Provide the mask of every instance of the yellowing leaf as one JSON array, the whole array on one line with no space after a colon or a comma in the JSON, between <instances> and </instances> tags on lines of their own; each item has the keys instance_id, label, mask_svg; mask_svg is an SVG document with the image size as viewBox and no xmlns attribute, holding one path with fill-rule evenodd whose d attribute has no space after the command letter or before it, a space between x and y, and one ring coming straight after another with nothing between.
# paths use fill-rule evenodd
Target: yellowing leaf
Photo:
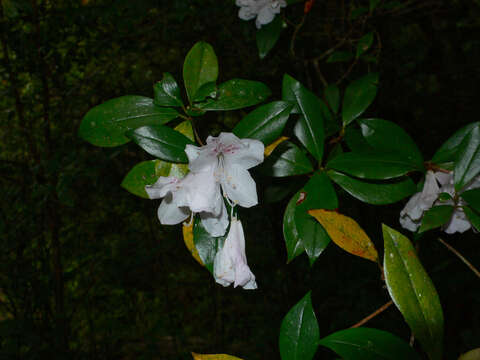
<instances>
[{"instance_id":1,"label":"yellowing leaf","mask_svg":"<svg viewBox=\"0 0 480 360\"><path fill-rule=\"evenodd\" d=\"M266 157L270 155L278 145L286 140L290 139L289 138L285 136L282 136L276 140L265 148L264 150L264 154Z\"/></svg>"},{"instance_id":2,"label":"yellowing leaf","mask_svg":"<svg viewBox=\"0 0 480 360\"><path fill-rule=\"evenodd\" d=\"M234 356L223 354L200 354L194 353L192 352L193 359L196 360L243 360L239 358Z\"/></svg>"},{"instance_id":3,"label":"yellowing leaf","mask_svg":"<svg viewBox=\"0 0 480 360\"><path fill-rule=\"evenodd\" d=\"M191 254L194 258L200 265L205 266L200 257L198 251L195 246L194 244L193 237L193 226L194 222L192 221L191 220L191 224L187 226L188 225L183 225L183 229L182 230L183 234L184 242L187 248L191 253Z\"/></svg>"},{"instance_id":4,"label":"yellowing leaf","mask_svg":"<svg viewBox=\"0 0 480 360\"><path fill-rule=\"evenodd\" d=\"M320 209L308 210L308 212L311 216L315 217L320 224L324 227L330 237L339 247L352 254L375 262L378 260L378 254L373 244L367 235L357 222L350 218L334 211Z\"/></svg>"},{"instance_id":5,"label":"yellowing leaf","mask_svg":"<svg viewBox=\"0 0 480 360\"><path fill-rule=\"evenodd\" d=\"M461 355L458 359L459 360L480 360L480 348L476 348Z\"/></svg>"},{"instance_id":6,"label":"yellowing leaf","mask_svg":"<svg viewBox=\"0 0 480 360\"><path fill-rule=\"evenodd\" d=\"M175 130L181 133L191 140L194 141L194 134L192 126L190 121L186 120L181 123L177 125L174 129Z\"/></svg>"}]
</instances>

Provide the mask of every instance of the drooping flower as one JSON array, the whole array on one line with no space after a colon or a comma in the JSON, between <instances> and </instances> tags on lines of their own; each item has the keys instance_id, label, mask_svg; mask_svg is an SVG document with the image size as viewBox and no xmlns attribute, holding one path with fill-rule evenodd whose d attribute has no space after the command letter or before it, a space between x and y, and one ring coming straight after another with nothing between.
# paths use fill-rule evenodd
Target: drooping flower
<instances>
[{"instance_id":1,"label":"drooping flower","mask_svg":"<svg viewBox=\"0 0 480 360\"><path fill-rule=\"evenodd\" d=\"M430 170L428 170L425 177L425 183L422 191L415 194L411 197L404 208L400 213L400 224L405 228L411 231L416 231L420 225L424 212L432 207L437 198L440 193L440 188L437 182L445 181L444 177L441 175L437 177L436 175L443 173L435 173Z\"/></svg>"},{"instance_id":2,"label":"drooping flower","mask_svg":"<svg viewBox=\"0 0 480 360\"><path fill-rule=\"evenodd\" d=\"M241 139L230 133L222 133L217 137L208 137L206 146L199 147L187 145L185 151L188 157L190 172L182 179L171 177L160 177L156 183L145 188L147 193L151 199L164 198L158 210L158 216L161 224L178 224L194 214L199 213L203 226L213 236L220 236L224 235L229 223L228 216L223 197L233 206L238 205L245 207L255 206L258 202L255 182L247 170L263 161L264 146L259 140Z\"/></svg>"},{"instance_id":3,"label":"drooping flower","mask_svg":"<svg viewBox=\"0 0 480 360\"><path fill-rule=\"evenodd\" d=\"M217 252L214 262L214 277L217 283L218 283L225 287L234 284L234 287L240 286L248 290L257 288L254 274L251 271L247 263L245 248L245 241L243 229L241 222L236 218L232 218L228 235L221 250Z\"/></svg>"},{"instance_id":4,"label":"drooping flower","mask_svg":"<svg viewBox=\"0 0 480 360\"><path fill-rule=\"evenodd\" d=\"M274 20L275 15L280 13L281 8L287 6L286 0L236 0L236 5L240 7L238 15L242 20L250 20L256 18L256 26L259 30L263 24L264 26Z\"/></svg>"}]
</instances>

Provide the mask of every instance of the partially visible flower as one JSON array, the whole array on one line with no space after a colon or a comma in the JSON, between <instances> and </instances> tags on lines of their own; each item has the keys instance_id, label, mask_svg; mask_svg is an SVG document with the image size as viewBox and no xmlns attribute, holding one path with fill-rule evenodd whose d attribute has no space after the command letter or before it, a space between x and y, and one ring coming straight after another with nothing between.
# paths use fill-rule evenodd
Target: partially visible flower
<instances>
[{"instance_id":1,"label":"partially visible flower","mask_svg":"<svg viewBox=\"0 0 480 360\"><path fill-rule=\"evenodd\" d=\"M214 277L217 283L218 283L225 287L234 284L234 287L241 286L245 289L256 289L257 286L254 275L247 264L247 261L245 251L245 241L243 229L241 222L237 218L232 218L229 232L227 237L221 250L217 252L214 262Z\"/></svg>"},{"instance_id":2,"label":"partially visible flower","mask_svg":"<svg viewBox=\"0 0 480 360\"><path fill-rule=\"evenodd\" d=\"M287 6L286 0L236 0L236 5L240 7L238 15L242 20L250 20L256 17L256 26L259 30L263 24L264 26L274 20L275 15L280 13L281 8Z\"/></svg>"},{"instance_id":3,"label":"partially visible flower","mask_svg":"<svg viewBox=\"0 0 480 360\"><path fill-rule=\"evenodd\" d=\"M164 198L158 210L158 216L161 223L171 225L180 223L196 213L199 213L203 226L213 236L223 236L229 224L227 211L223 200L224 196L232 206L239 205L245 207L255 206L258 202L255 182L247 170L263 161L264 146L259 140L241 139L230 133L222 133L217 137L208 137L206 146L198 147L187 144L185 151L188 157L190 172L182 179L171 177L160 177L156 183L144 188L151 199Z\"/></svg>"},{"instance_id":4,"label":"partially visible flower","mask_svg":"<svg viewBox=\"0 0 480 360\"><path fill-rule=\"evenodd\" d=\"M431 208L441 192L437 181L442 182L446 180L441 173L435 173L429 169L426 174L424 186L422 192L415 193L409 200L404 208L400 213L400 224L405 228L413 232L417 230L421 223L421 220L425 211Z\"/></svg>"}]
</instances>

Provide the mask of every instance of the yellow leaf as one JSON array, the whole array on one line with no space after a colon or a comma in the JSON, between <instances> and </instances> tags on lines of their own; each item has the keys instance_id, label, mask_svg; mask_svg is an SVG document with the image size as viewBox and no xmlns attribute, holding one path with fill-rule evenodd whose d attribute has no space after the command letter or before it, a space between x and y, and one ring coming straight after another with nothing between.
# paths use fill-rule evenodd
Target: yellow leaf
<instances>
[{"instance_id":1,"label":"yellow leaf","mask_svg":"<svg viewBox=\"0 0 480 360\"><path fill-rule=\"evenodd\" d=\"M191 140L192 141L194 141L194 134L192 126L190 121L186 120L176 126L174 129L175 130L181 133Z\"/></svg>"},{"instance_id":2,"label":"yellow leaf","mask_svg":"<svg viewBox=\"0 0 480 360\"><path fill-rule=\"evenodd\" d=\"M264 150L264 154L266 157L270 155L278 145L284 141L289 139L288 137L282 136L276 140L265 148Z\"/></svg>"},{"instance_id":3,"label":"yellow leaf","mask_svg":"<svg viewBox=\"0 0 480 360\"><path fill-rule=\"evenodd\" d=\"M480 348L476 348L461 355L458 359L459 360L480 360Z\"/></svg>"},{"instance_id":4,"label":"yellow leaf","mask_svg":"<svg viewBox=\"0 0 480 360\"><path fill-rule=\"evenodd\" d=\"M193 359L196 360L243 360L239 358L234 356L223 354L200 354L194 353L192 352Z\"/></svg>"},{"instance_id":5,"label":"yellow leaf","mask_svg":"<svg viewBox=\"0 0 480 360\"><path fill-rule=\"evenodd\" d=\"M200 265L205 266L200 257L198 251L195 246L194 244L193 237L193 221L190 222L192 223L188 226L183 224L183 234L184 242L187 248L191 253L191 254L194 258Z\"/></svg>"},{"instance_id":6,"label":"yellow leaf","mask_svg":"<svg viewBox=\"0 0 480 360\"><path fill-rule=\"evenodd\" d=\"M315 217L320 224L324 227L330 237L339 247L352 254L372 261L377 262L378 258L378 254L373 244L368 236L356 221L335 211L319 209L315 209L307 211L311 216Z\"/></svg>"}]
</instances>

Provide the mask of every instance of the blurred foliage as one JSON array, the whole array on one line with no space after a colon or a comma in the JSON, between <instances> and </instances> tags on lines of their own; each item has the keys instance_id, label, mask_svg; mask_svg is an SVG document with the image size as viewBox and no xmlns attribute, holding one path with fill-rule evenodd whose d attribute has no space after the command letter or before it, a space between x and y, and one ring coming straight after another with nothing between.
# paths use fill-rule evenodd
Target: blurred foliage
<instances>
[{"instance_id":1,"label":"blurred foliage","mask_svg":"<svg viewBox=\"0 0 480 360\"><path fill-rule=\"evenodd\" d=\"M136 162L144 159L132 144L116 149L97 149L76 138L78 124L88 109L111 98L127 94L153 96L152 86L166 70L180 80L183 57L197 40L211 42L219 58L222 80L238 77L266 82L279 99L282 74L289 73L319 93L325 83L342 83L375 68L381 75L379 94L370 115L380 115L405 127L428 156L457 128L478 118L476 99L480 77L480 2L467 0L443 1L383 1L371 12L367 1L317 1L305 18L302 3L287 7L283 19L288 26L273 49L262 61L256 54L255 25L238 19L234 1L195 0L168 1L164 0L2 0L0 10L0 180L2 197L0 217L0 357L8 359L180 359L190 359L189 351L204 353L230 353L249 360L278 358L278 332L283 315L313 286L313 300L322 336L356 322L388 300L380 279L368 263L346 255L334 247L311 268L304 256L287 265L281 230L281 220L286 203L264 203L244 214L249 262L258 279L259 291L247 292L216 286L207 271L199 266L184 247L179 227L160 227L155 216L157 203L135 198L120 187L121 179ZM477 279L432 238L424 238L419 253L439 291L446 317L446 359L480 346L480 292ZM401 204L379 211L351 199L343 203L341 211L358 220L380 249L380 221L396 225ZM371 321L371 325L408 338L408 328L397 311L390 310ZM209 115L209 124L200 128L201 136L232 128L245 113L238 110L221 116ZM470 234L451 237L457 248L475 264L480 263L479 241ZM338 63L327 61L335 50L355 54L353 60ZM372 44L365 52L357 52L359 40L369 33L374 34ZM260 187L273 194L275 184L258 176ZM324 359L332 354L326 351L316 356Z\"/></svg>"}]
</instances>

